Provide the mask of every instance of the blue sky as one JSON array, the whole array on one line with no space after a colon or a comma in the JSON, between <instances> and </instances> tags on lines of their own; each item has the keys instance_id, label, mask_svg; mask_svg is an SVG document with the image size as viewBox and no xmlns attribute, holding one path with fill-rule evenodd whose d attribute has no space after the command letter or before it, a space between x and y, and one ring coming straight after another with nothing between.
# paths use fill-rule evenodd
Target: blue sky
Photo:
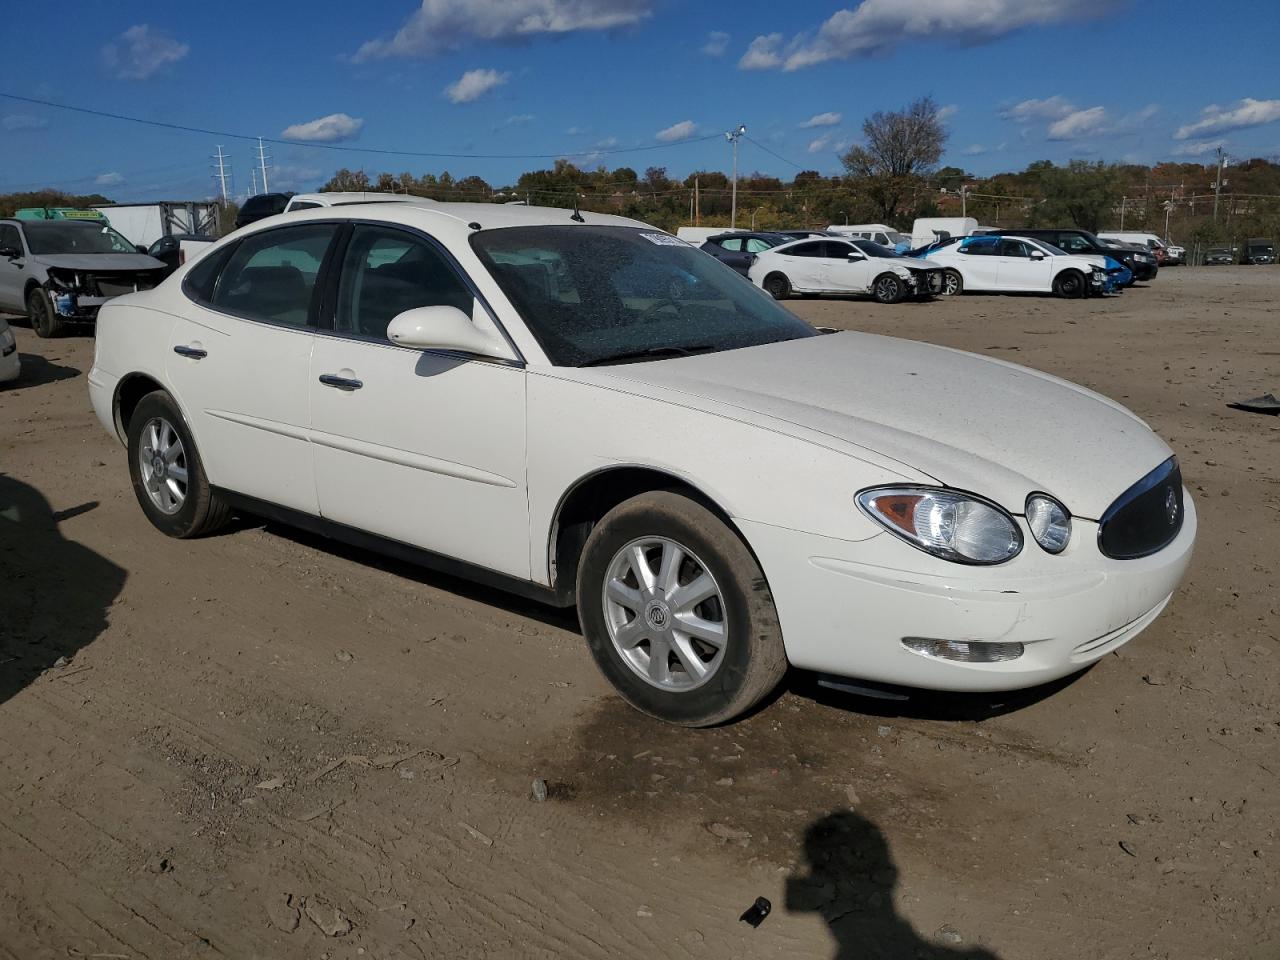
<instances>
[{"instance_id":1,"label":"blue sky","mask_svg":"<svg viewBox=\"0 0 1280 960\"><path fill-rule=\"evenodd\" d=\"M546 159L438 159L337 152L300 144L272 144L272 189L314 189L339 167L478 174L498 186L563 154L584 165L665 166L674 177L696 169L729 169L728 145L710 137L745 122L740 167L786 177L805 167L833 174L866 115L929 93L944 107L951 136L945 161L980 174L1023 168L1030 160L1082 158L1137 162L1208 157L1219 143L1234 157L1280 156L1280 83L1275 72L1280 23L1267 5L1143 0L878 0L790 3L749 0L385 0L356 7L290 0L201 4L124 2L63 4L54 41L44 5L13 5L6 15L7 36L48 39L7 45L2 92L171 123L344 147L463 154L547 154ZM0 98L0 192L50 185L77 191L100 190L117 199L190 198L211 194L210 157L219 141L230 156L235 194L249 190L253 144L243 141L155 128Z\"/></svg>"}]
</instances>

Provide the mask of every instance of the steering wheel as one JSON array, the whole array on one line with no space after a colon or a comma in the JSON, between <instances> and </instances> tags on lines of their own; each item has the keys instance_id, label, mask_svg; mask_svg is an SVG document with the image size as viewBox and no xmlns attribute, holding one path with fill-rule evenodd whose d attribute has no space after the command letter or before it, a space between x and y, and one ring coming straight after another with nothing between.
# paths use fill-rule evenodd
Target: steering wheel
<instances>
[{"instance_id":1,"label":"steering wheel","mask_svg":"<svg viewBox=\"0 0 1280 960\"><path fill-rule=\"evenodd\" d=\"M677 302L669 298L657 298L650 305L643 309L641 316L642 319L647 319L651 314L655 313L659 310L669 307L674 308L678 313L679 307Z\"/></svg>"}]
</instances>

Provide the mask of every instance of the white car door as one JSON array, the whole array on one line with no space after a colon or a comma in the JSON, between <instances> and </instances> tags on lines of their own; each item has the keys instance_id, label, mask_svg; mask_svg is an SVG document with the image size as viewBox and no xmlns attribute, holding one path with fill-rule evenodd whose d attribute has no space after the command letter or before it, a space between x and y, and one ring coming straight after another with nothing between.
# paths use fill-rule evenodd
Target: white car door
<instances>
[{"instance_id":1,"label":"white car door","mask_svg":"<svg viewBox=\"0 0 1280 960\"><path fill-rule=\"evenodd\" d=\"M318 512L309 439L308 374L316 319L319 315L321 266L338 229L336 224L312 223L255 232L192 269L182 288L192 302L172 328L167 374L194 435L212 485L313 515Z\"/></svg>"},{"instance_id":2,"label":"white car door","mask_svg":"<svg viewBox=\"0 0 1280 960\"><path fill-rule=\"evenodd\" d=\"M27 260L18 228L12 224L0 224L0 308L18 313L25 312L24 287L29 274L25 264Z\"/></svg>"},{"instance_id":3,"label":"white car door","mask_svg":"<svg viewBox=\"0 0 1280 960\"><path fill-rule=\"evenodd\" d=\"M999 237L976 237L961 242L957 247L954 259L954 266L960 270L966 290L999 290L998 269Z\"/></svg>"},{"instance_id":4,"label":"white car door","mask_svg":"<svg viewBox=\"0 0 1280 960\"><path fill-rule=\"evenodd\" d=\"M386 337L387 324L399 313L417 307L450 304L474 316L475 295L451 260L423 236L387 225L354 225L341 258L332 331L316 335L309 382L312 445L321 516L326 519L512 576L529 577L528 508L525 469L525 371L520 365L394 346Z\"/></svg>"},{"instance_id":5,"label":"white car door","mask_svg":"<svg viewBox=\"0 0 1280 960\"><path fill-rule=\"evenodd\" d=\"M782 270L786 275L793 289L820 293L824 288L824 243L820 240L814 240L793 245L777 253L782 261Z\"/></svg>"},{"instance_id":6,"label":"white car door","mask_svg":"<svg viewBox=\"0 0 1280 960\"><path fill-rule=\"evenodd\" d=\"M1044 252L1021 240L1010 238L1001 238L998 257L991 258L997 262L997 278L1001 289L1015 291L1047 292L1052 289L1051 278L1052 269L1050 259Z\"/></svg>"},{"instance_id":7,"label":"white car door","mask_svg":"<svg viewBox=\"0 0 1280 960\"><path fill-rule=\"evenodd\" d=\"M851 293L865 293L870 283L873 266L865 254L852 244L841 241L829 240L826 242L826 255L821 262L824 266L824 288L832 292Z\"/></svg>"}]
</instances>

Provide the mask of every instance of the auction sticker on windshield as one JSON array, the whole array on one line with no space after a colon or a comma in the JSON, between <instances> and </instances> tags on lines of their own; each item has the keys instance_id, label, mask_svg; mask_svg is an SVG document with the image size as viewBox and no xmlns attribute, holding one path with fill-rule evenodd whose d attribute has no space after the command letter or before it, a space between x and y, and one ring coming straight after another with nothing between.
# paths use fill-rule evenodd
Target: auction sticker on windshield
<instances>
[{"instance_id":1,"label":"auction sticker on windshield","mask_svg":"<svg viewBox=\"0 0 1280 960\"><path fill-rule=\"evenodd\" d=\"M659 245L690 246L685 241L671 235L662 233L641 233L640 235L652 243Z\"/></svg>"}]
</instances>

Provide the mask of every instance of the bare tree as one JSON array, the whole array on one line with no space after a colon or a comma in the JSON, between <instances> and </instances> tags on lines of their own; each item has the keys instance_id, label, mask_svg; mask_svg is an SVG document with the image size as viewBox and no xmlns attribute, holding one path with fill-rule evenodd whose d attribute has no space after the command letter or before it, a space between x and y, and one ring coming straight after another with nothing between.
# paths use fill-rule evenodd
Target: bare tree
<instances>
[{"instance_id":1,"label":"bare tree","mask_svg":"<svg viewBox=\"0 0 1280 960\"><path fill-rule=\"evenodd\" d=\"M885 223L892 224L941 158L948 136L939 117L939 106L928 96L916 100L900 111L890 112L877 111L863 122L864 145L854 146L841 159L849 175L859 181L860 189L874 205Z\"/></svg>"}]
</instances>

